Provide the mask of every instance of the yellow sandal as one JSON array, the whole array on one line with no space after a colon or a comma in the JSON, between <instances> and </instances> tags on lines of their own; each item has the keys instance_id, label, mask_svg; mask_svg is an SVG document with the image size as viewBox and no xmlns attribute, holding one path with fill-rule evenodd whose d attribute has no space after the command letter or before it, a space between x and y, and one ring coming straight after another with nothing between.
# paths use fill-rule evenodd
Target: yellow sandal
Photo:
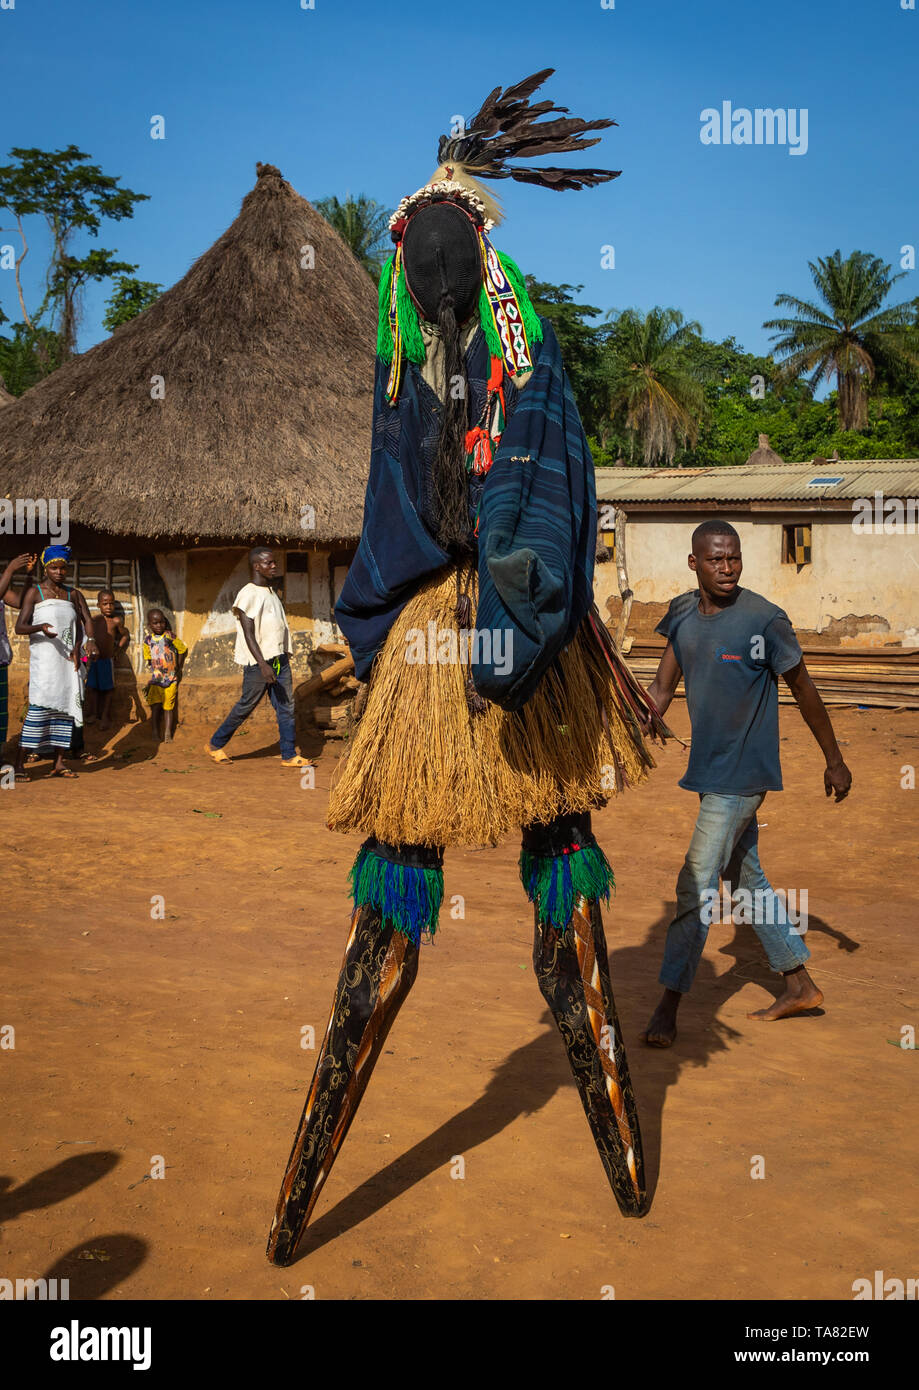
<instances>
[{"instance_id":1,"label":"yellow sandal","mask_svg":"<svg viewBox=\"0 0 919 1390\"><path fill-rule=\"evenodd\" d=\"M205 745L205 750L215 763L231 763L233 760L221 749L213 749L209 743Z\"/></svg>"}]
</instances>

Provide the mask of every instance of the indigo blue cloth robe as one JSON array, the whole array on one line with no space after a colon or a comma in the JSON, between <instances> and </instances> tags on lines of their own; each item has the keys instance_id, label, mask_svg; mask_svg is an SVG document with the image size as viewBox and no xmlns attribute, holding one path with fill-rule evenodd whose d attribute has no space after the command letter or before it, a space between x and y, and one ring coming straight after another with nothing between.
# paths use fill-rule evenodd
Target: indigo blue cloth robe
<instances>
[{"instance_id":1,"label":"indigo blue cloth robe","mask_svg":"<svg viewBox=\"0 0 919 1390\"><path fill-rule=\"evenodd\" d=\"M534 343L534 373L520 392L505 374L506 425L492 466L482 486L471 488L479 515L477 629L501 635L478 648L512 656L510 662L479 661L471 670L478 692L509 710L524 704L559 651L571 640L591 604L596 531L596 510L593 465L552 324L543 319L543 343ZM443 406L414 365L406 363L399 399L394 409L384 398L388 367L376 360L372 452L361 539L336 608L336 619L349 641L358 678L365 679L395 620L423 583L451 560L433 538L432 479ZM477 420L485 402L490 361L484 333L477 330L466 352L470 421Z\"/></svg>"}]
</instances>

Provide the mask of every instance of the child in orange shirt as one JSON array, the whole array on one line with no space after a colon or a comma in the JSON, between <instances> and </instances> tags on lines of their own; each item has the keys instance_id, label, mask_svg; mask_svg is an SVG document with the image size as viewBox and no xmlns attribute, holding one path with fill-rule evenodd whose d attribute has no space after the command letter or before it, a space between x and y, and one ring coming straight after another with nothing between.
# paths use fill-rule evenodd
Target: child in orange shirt
<instances>
[{"instance_id":1,"label":"child in orange shirt","mask_svg":"<svg viewBox=\"0 0 919 1390\"><path fill-rule=\"evenodd\" d=\"M151 680L145 688L147 703L151 708L154 739L167 742L172 741L175 724L178 687L188 647L174 635L162 610L154 608L148 612L149 631L144 636L143 657L151 672Z\"/></svg>"}]
</instances>

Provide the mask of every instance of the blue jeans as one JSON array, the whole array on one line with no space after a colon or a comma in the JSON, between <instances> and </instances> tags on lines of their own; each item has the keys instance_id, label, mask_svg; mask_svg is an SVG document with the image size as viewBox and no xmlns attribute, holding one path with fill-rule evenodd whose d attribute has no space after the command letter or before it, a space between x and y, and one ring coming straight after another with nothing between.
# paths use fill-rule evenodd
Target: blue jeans
<instances>
[{"instance_id":1,"label":"blue jeans","mask_svg":"<svg viewBox=\"0 0 919 1390\"><path fill-rule=\"evenodd\" d=\"M757 813L766 793L748 797L700 794L700 810L687 855L677 881L677 912L668 928L663 961L659 979L665 987L684 993L690 989L701 957L718 892L720 877L735 890L746 889L755 908L750 915L773 971L786 972L802 965L811 955L769 883L759 862Z\"/></svg>"},{"instance_id":2,"label":"blue jeans","mask_svg":"<svg viewBox=\"0 0 919 1390\"><path fill-rule=\"evenodd\" d=\"M277 719L282 758L289 759L296 755L294 703L289 657L285 654L268 662L277 672L277 680L268 686L256 664L244 667L241 697L209 741L214 749L222 749L243 722L251 715L267 691Z\"/></svg>"}]
</instances>

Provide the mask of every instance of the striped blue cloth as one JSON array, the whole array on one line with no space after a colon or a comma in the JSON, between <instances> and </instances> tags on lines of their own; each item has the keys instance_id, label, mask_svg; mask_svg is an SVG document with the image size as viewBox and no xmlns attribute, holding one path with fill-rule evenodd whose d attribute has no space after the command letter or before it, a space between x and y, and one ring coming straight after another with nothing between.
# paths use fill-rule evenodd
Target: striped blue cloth
<instances>
[{"instance_id":1,"label":"striped blue cloth","mask_svg":"<svg viewBox=\"0 0 919 1390\"><path fill-rule=\"evenodd\" d=\"M549 320L542 320L544 335L534 373L520 395L515 412L506 427L484 487L480 511L477 630L492 634L490 643L481 643L481 651L492 653L492 660L478 663L471 669L477 692L509 711L521 708L553 660L572 639L591 606L597 525L594 468L572 389L562 363L557 337ZM511 660L507 660L507 641L512 642Z\"/></svg>"},{"instance_id":2,"label":"striped blue cloth","mask_svg":"<svg viewBox=\"0 0 919 1390\"><path fill-rule=\"evenodd\" d=\"M29 704L20 735L20 747L40 749L44 747L70 749L74 729L74 721L70 716Z\"/></svg>"},{"instance_id":3,"label":"striped blue cloth","mask_svg":"<svg viewBox=\"0 0 919 1390\"><path fill-rule=\"evenodd\" d=\"M384 395L390 367L376 358L371 462L360 542L335 608L335 618L348 640L358 680L367 680L373 662L395 620L426 579L447 563L449 555L435 542L424 517L430 505L433 465L443 409L434 391L426 384L414 364L406 362L397 406L391 406Z\"/></svg>"},{"instance_id":4,"label":"striped blue cloth","mask_svg":"<svg viewBox=\"0 0 919 1390\"><path fill-rule=\"evenodd\" d=\"M480 500L478 629L501 635L477 649L493 658L473 665L474 682L481 694L509 710L521 707L557 654L573 636L591 604L596 525L593 465L552 322L542 319L543 342L533 344L535 372L520 393L505 374L506 427ZM361 539L334 612L349 642L358 679L364 680L398 615L427 579L450 562L450 556L434 541L430 521L433 468L442 413L441 403L413 364L407 363L397 406L391 407L384 396L389 367L376 360L372 452ZM484 403L490 360L483 332L476 332L466 354L470 420L477 419Z\"/></svg>"}]
</instances>

